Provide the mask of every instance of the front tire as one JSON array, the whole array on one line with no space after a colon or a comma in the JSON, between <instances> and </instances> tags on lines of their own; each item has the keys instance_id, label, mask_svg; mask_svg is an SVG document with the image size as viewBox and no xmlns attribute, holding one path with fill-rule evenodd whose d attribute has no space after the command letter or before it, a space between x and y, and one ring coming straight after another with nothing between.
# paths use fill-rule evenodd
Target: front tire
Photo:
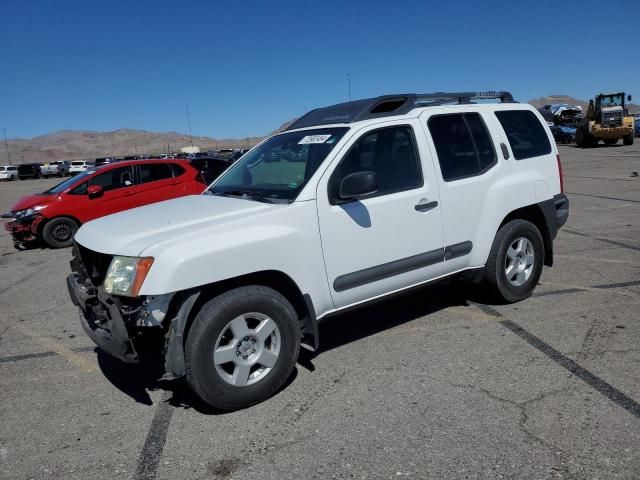
<instances>
[{"instance_id":1,"label":"front tire","mask_svg":"<svg viewBox=\"0 0 640 480\"><path fill-rule=\"evenodd\" d=\"M286 298L271 288L260 286L244 286L225 292L204 304L195 318L186 340L185 356L187 375L187 382L194 392L208 405L221 410L234 410L247 407L267 399L277 392L291 375L299 353L301 338L301 326L294 309Z\"/></svg>"},{"instance_id":2,"label":"front tire","mask_svg":"<svg viewBox=\"0 0 640 480\"><path fill-rule=\"evenodd\" d=\"M591 136L588 131L584 128L578 128L576 132L576 145L580 148L590 148L591 144L590 138Z\"/></svg>"},{"instance_id":3,"label":"front tire","mask_svg":"<svg viewBox=\"0 0 640 480\"><path fill-rule=\"evenodd\" d=\"M77 224L73 219L66 217L57 217L47 222L42 231L43 240L51 248L64 248L72 245L74 236L78 228Z\"/></svg>"},{"instance_id":4,"label":"front tire","mask_svg":"<svg viewBox=\"0 0 640 480\"><path fill-rule=\"evenodd\" d=\"M515 219L502 226L497 232L485 269L485 281L493 297L502 302L514 303L529 297L537 284L541 274L544 260L544 245L542 237L537 227L530 222L520 219Z\"/></svg>"},{"instance_id":5,"label":"front tire","mask_svg":"<svg viewBox=\"0 0 640 480\"><path fill-rule=\"evenodd\" d=\"M623 144L628 146L629 145L633 145L634 141L634 137L633 133L623 137Z\"/></svg>"}]
</instances>

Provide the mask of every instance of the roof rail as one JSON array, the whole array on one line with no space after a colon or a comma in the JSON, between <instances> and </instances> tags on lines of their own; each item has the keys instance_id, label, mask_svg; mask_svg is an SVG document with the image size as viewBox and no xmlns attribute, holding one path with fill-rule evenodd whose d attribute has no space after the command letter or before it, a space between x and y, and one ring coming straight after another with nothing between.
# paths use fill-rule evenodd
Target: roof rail
<instances>
[{"instance_id":1,"label":"roof rail","mask_svg":"<svg viewBox=\"0 0 640 480\"><path fill-rule=\"evenodd\" d=\"M483 92L442 92L423 94L417 94L416 102L417 106L421 104L427 103L431 105L434 103L443 104L455 101L459 104L468 104L475 100L499 99L503 103L514 103L513 95L506 91L487 91Z\"/></svg>"},{"instance_id":2,"label":"roof rail","mask_svg":"<svg viewBox=\"0 0 640 480\"><path fill-rule=\"evenodd\" d=\"M406 114L415 108L451 104L471 104L475 100L499 99L503 103L514 103L513 95L506 91L487 91L485 92L442 92L419 94L412 93L408 94L388 95L372 98L353 101L312 110L292 123L285 131L312 126L332 124L346 124L367 119Z\"/></svg>"}]
</instances>

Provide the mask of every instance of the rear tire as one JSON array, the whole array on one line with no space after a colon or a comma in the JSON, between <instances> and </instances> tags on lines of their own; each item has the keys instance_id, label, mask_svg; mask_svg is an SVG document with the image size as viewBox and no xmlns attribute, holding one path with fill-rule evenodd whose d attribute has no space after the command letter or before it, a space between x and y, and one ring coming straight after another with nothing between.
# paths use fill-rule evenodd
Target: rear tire
<instances>
[{"instance_id":1,"label":"rear tire","mask_svg":"<svg viewBox=\"0 0 640 480\"><path fill-rule=\"evenodd\" d=\"M188 384L203 402L219 410L236 410L258 403L272 396L284 385L292 373L299 353L301 338L301 326L294 309L286 298L271 288L260 286L244 286L225 292L204 304L195 318L186 340L185 357Z\"/></svg>"},{"instance_id":2,"label":"rear tire","mask_svg":"<svg viewBox=\"0 0 640 480\"><path fill-rule=\"evenodd\" d=\"M520 219L515 219L502 226L498 231L494 240L485 269L484 280L493 298L501 302L514 303L529 297L537 284L542 271L544 258L544 245L542 237L537 227L530 222Z\"/></svg>"},{"instance_id":3,"label":"rear tire","mask_svg":"<svg viewBox=\"0 0 640 480\"><path fill-rule=\"evenodd\" d=\"M629 145L633 145L634 141L634 137L633 133L624 137L623 138L623 144L628 146Z\"/></svg>"},{"instance_id":4,"label":"rear tire","mask_svg":"<svg viewBox=\"0 0 640 480\"><path fill-rule=\"evenodd\" d=\"M77 224L73 219L66 217L57 217L47 222L42 231L42 235L43 239L48 246L52 248L64 248L72 245L74 236L78 228Z\"/></svg>"}]
</instances>

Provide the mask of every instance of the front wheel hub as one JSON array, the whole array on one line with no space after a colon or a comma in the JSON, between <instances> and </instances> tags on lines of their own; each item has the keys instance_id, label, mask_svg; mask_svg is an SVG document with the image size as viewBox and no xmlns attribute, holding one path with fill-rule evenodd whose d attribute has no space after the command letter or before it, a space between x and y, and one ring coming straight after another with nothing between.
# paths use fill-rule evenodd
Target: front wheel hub
<instances>
[{"instance_id":1,"label":"front wheel hub","mask_svg":"<svg viewBox=\"0 0 640 480\"><path fill-rule=\"evenodd\" d=\"M242 387L257 383L267 376L278 360L281 348L282 339L279 328L273 319L263 313L251 312L239 316L230 321L223 329L216 342L213 355L213 364L219 376L226 382L234 386Z\"/></svg>"}]
</instances>

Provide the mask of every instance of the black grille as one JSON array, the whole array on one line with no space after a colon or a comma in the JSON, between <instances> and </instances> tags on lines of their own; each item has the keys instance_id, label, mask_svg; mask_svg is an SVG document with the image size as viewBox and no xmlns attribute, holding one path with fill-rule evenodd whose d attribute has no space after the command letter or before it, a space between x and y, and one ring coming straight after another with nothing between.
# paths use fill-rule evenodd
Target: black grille
<instances>
[{"instance_id":1,"label":"black grille","mask_svg":"<svg viewBox=\"0 0 640 480\"><path fill-rule=\"evenodd\" d=\"M604 128L617 127L622 126L623 115L621 111L614 111L612 112L602 112L602 118L601 123Z\"/></svg>"},{"instance_id":2,"label":"black grille","mask_svg":"<svg viewBox=\"0 0 640 480\"><path fill-rule=\"evenodd\" d=\"M112 255L96 252L86 248L76 243L76 249L82 267L83 267L88 278L95 286L99 286L103 284L107 271L113 257Z\"/></svg>"}]
</instances>

